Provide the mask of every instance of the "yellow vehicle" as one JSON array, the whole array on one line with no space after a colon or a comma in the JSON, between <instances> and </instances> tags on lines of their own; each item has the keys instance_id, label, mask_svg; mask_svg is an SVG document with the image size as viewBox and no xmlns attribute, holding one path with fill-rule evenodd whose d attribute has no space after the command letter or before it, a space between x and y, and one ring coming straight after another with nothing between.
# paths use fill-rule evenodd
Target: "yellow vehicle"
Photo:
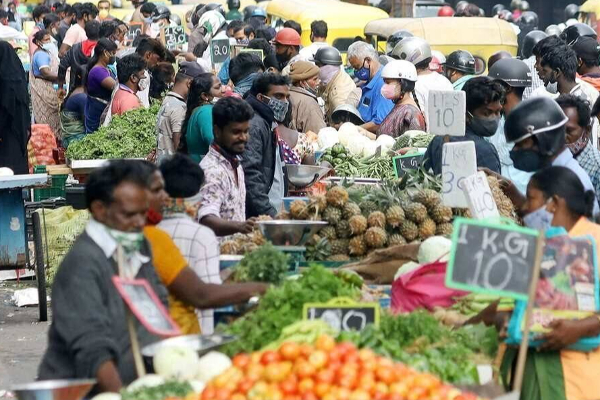
<instances>
[{"instance_id":1,"label":"yellow vehicle","mask_svg":"<svg viewBox=\"0 0 600 400\"><path fill-rule=\"evenodd\" d=\"M316 20L323 20L327 22L328 28L327 42L338 49L341 53L345 53L356 37L363 35L365 23L378 19L387 18L388 14L384 11L374 7L357 5L334 0L273 0L268 3L266 10L273 27L278 28L287 20L294 20L302 26L302 45L307 46L311 44L310 37L310 24Z\"/></svg>"},{"instance_id":2,"label":"yellow vehicle","mask_svg":"<svg viewBox=\"0 0 600 400\"><path fill-rule=\"evenodd\" d=\"M368 40L381 52L385 52L387 37L401 29L406 29L416 36L424 39L430 44L432 49L440 51L446 56L454 51L459 49L469 51L476 59L476 69L478 73L482 73L486 70L488 58L497 51L504 50L516 56L518 47L517 36L511 25L505 21L495 18L459 18L433 17L431 18L392 18L373 21L366 24L364 32Z\"/></svg>"},{"instance_id":3,"label":"yellow vehicle","mask_svg":"<svg viewBox=\"0 0 600 400\"><path fill-rule=\"evenodd\" d=\"M580 21L589 25L595 30L597 31L598 25L597 20L600 15L600 0L589 0L580 6L579 11L579 19Z\"/></svg>"}]
</instances>

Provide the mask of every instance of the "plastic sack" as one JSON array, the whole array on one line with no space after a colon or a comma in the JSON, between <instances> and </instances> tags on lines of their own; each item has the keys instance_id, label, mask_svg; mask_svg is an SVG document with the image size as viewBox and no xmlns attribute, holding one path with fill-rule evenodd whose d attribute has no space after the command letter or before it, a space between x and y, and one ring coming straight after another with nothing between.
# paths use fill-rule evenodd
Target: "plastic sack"
<instances>
[{"instance_id":1,"label":"plastic sack","mask_svg":"<svg viewBox=\"0 0 600 400\"><path fill-rule=\"evenodd\" d=\"M436 261L432 263L422 265L421 267L411 272L401 276L392 283L392 293L391 308L394 313L406 313L411 312L416 309L423 308L433 311L434 307L442 307L447 308L454 304L457 297L465 296L469 293L467 292L446 288L445 281L447 262Z\"/></svg>"},{"instance_id":2,"label":"plastic sack","mask_svg":"<svg viewBox=\"0 0 600 400\"><path fill-rule=\"evenodd\" d=\"M33 167L36 165L55 165L55 161L53 155L53 149L57 147L57 144L55 136L49 125L43 124L35 124L31 126L31 136L27 145L29 168L29 172L33 174Z\"/></svg>"}]
</instances>

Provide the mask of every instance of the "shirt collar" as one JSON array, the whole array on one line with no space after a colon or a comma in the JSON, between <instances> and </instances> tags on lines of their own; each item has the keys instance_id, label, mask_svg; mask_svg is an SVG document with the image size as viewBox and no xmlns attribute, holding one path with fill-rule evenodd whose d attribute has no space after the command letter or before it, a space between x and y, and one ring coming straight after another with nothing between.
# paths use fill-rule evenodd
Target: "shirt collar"
<instances>
[{"instance_id":1,"label":"shirt collar","mask_svg":"<svg viewBox=\"0 0 600 400\"><path fill-rule=\"evenodd\" d=\"M119 88L130 93L135 95L135 94L132 89L127 86L123 84L119 84Z\"/></svg>"},{"instance_id":2,"label":"shirt collar","mask_svg":"<svg viewBox=\"0 0 600 400\"><path fill-rule=\"evenodd\" d=\"M168 92L166 96L173 97L181 101L185 102L185 99L179 94L175 92L171 91L169 92Z\"/></svg>"},{"instance_id":3,"label":"shirt collar","mask_svg":"<svg viewBox=\"0 0 600 400\"><path fill-rule=\"evenodd\" d=\"M568 148L566 148L558 155L552 163L553 166L566 166L572 159L573 161L573 156L571 152Z\"/></svg>"},{"instance_id":4,"label":"shirt collar","mask_svg":"<svg viewBox=\"0 0 600 400\"><path fill-rule=\"evenodd\" d=\"M369 81L365 87L369 89L373 89L376 84L377 86L377 84L380 79L383 68L381 66L380 68L374 77Z\"/></svg>"}]
</instances>

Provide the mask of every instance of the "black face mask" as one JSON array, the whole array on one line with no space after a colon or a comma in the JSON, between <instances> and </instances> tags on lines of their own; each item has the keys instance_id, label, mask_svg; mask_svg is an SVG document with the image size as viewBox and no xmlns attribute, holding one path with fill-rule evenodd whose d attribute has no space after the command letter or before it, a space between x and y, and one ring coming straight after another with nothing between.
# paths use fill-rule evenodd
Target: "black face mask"
<instances>
[{"instance_id":1,"label":"black face mask","mask_svg":"<svg viewBox=\"0 0 600 400\"><path fill-rule=\"evenodd\" d=\"M533 149L525 149L523 150L511 150L509 153L511 160L513 161L514 167L522 171L529 172L534 172L539 170L543 168L546 164L546 160L537 150Z\"/></svg>"},{"instance_id":2,"label":"black face mask","mask_svg":"<svg viewBox=\"0 0 600 400\"><path fill-rule=\"evenodd\" d=\"M471 117L469 124L469 126L473 132L477 135L481 137L491 137L497 132L499 124L500 118L492 117L494 118L484 118L476 117L469 113Z\"/></svg>"}]
</instances>

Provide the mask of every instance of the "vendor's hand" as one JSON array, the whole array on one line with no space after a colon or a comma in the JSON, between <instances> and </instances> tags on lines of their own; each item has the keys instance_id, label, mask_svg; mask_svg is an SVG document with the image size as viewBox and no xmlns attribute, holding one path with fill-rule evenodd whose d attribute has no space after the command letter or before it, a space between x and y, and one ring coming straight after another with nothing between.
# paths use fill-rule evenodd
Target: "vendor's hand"
<instances>
[{"instance_id":1,"label":"vendor's hand","mask_svg":"<svg viewBox=\"0 0 600 400\"><path fill-rule=\"evenodd\" d=\"M545 341L540 347L539 349L548 351L555 350L561 350L577 342L582 336L579 327L579 322L572 320L563 320L554 320L547 326L552 329L552 331L543 335L541 339Z\"/></svg>"},{"instance_id":2,"label":"vendor's hand","mask_svg":"<svg viewBox=\"0 0 600 400\"><path fill-rule=\"evenodd\" d=\"M255 218L251 218L247 220L239 223L239 232L243 234L247 234L251 233L254 229L256 223L256 219Z\"/></svg>"},{"instance_id":3,"label":"vendor's hand","mask_svg":"<svg viewBox=\"0 0 600 400\"><path fill-rule=\"evenodd\" d=\"M525 201L525 197L523 195L511 180L487 168L485 167L477 169L486 173L486 175L493 176L498 180L500 187L505 194L513 203L518 210Z\"/></svg>"},{"instance_id":4,"label":"vendor's hand","mask_svg":"<svg viewBox=\"0 0 600 400\"><path fill-rule=\"evenodd\" d=\"M252 285L251 291L253 295L258 295L258 296L262 295L268 290L271 285L266 283L256 282L250 284Z\"/></svg>"},{"instance_id":5,"label":"vendor's hand","mask_svg":"<svg viewBox=\"0 0 600 400\"><path fill-rule=\"evenodd\" d=\"M62 87L58 89L57 94L58 98L62 101L66 96L66 90Z\"/></svg>"}]
</instances>

